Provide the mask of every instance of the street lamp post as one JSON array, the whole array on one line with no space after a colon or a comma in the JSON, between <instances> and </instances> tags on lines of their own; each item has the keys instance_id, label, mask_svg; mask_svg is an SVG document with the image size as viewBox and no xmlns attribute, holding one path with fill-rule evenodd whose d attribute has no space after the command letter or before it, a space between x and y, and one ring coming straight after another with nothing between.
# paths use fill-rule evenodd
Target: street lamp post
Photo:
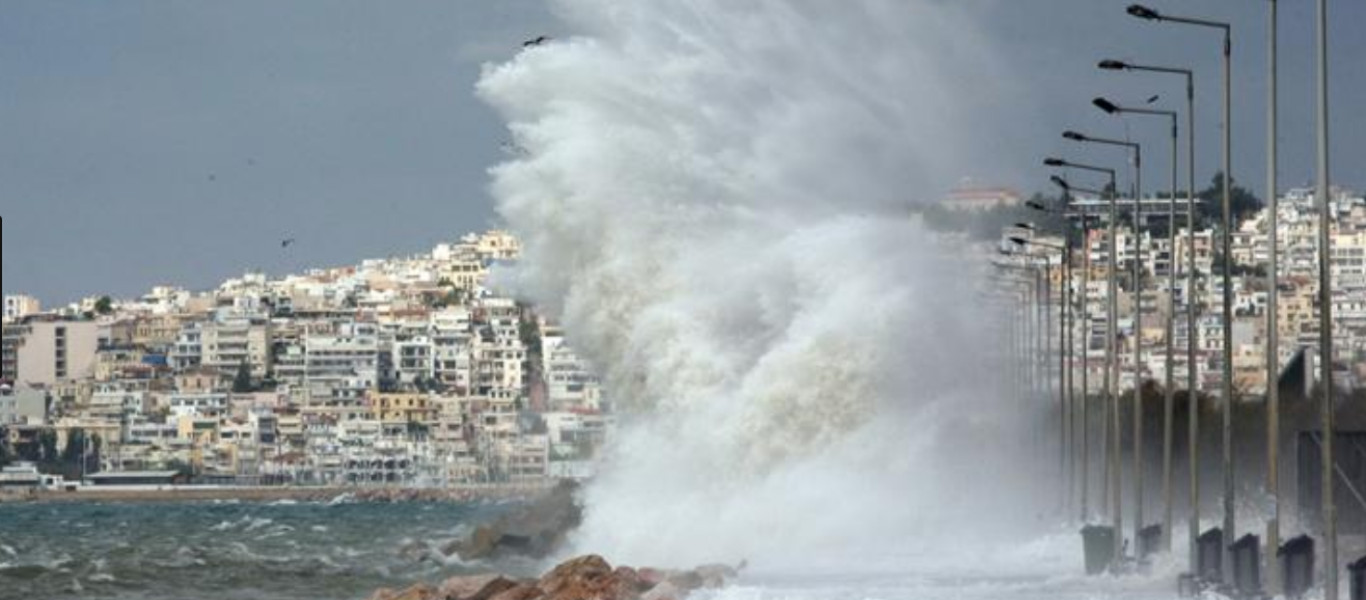
<instances>
[{"instance_id":1,"label":"street lamp post","mask_svg":"<svg viewBox=\"0 0 1366 600\"><path fill-rule=\"evenodd\" d=\"M1073 131L1065 131L1063 137L1073 141L1123 147L1132 151L1135 170L1135 185L1133 217L1134 253L1132 270L1134 302L1133 313L1133 355L1133 451L1135 492L1135 521L1133 525L1133 540L1137 551L1143 526L1144 484L1142 458L1143 454L1142 355L1142 280L1141 276L1143 257L1141 236L1142 204L1142 187L1141 183L1142 161L1141 145L1135 142L1090 136ZM1116 389L1118 394L1118 374L1116 374Z\"/></svg>"},{"instance_id":2,"label":"street lamp post","mask_svg":"<svg viewBox=\"0 0 1366 600\"><path fill-rule=\"evenodd\" d=\"M1025 203L1027 207L1040 212L1057 214L1065 218L1076 217L1079 222L1082 257L1080 292L1080 300L1074 294L1072 283L1076 278L1072 264L1075 260L1071 246L1069 229L1065 239L1066 289L1065 302L1070 312L1064 325L1066 350L1065 354L1068 410L1065 427L1071 432L1067 436L1069 484L1069 500L1073 486L1078 490L1079 521L1086 524L1089 517L1089 376L1087 372L1087 353L1089 345L1089 334L1081 336L1080 353L1076 341L1076 331L1079 320L1085 331L1089 332L1089 313L1086 292L1089 287L1089 230L1086 212L1065 210L1070 201L1070 185L1063 179L1055 175L1050 179L1062 189L1062 209L1054 210L1032 200ZM1075 372L1079 361L1081 370L1081 400L1077 400Z\"/></svg>"},{"instance_id":3,"label":"street lamp post","mask_svg":"<svg viewBox=\"0 0 1366 600\"><path fill-rule=\"evenodd\" d=\"M1321 475L1325 573L1324 600L1336 600L1338 596L1337 518L1333 494L1334 472L1333 440L1335 433L1335 408L1334 404L1332 316L1330 206L1328 70L1327 37L1327 0L1317 0L1317 20L1318 38L1316 46L1317 96L1317 193L1320 205L1319 255L1320 333L1320 373L1323 389L1321 409L1322 465Z\"/></svg>"},{"instance_id":4,"label":"street lamp post","mask_svg":"<svg viewBox=\"0 0 1366 600\"><path fill-rule=\"evenodd\" d=\"M1080 436L1080 464L1077 470L1079 474L1080 514L1082 523L1089 521L1089 459L1090 445L1089 432L1090 428L1089 395L1089 363L1090 323L1088 296L1091 266L1090 258L1089 235L1090 231L1087 216L1084 211L1077 211L1081 232L1082 268L1081 295L1078 307L1080 311L1083 330L1080 353L1081 373ZM1065 202L1074 188L1065 180L1055 175L1049 179L1061 188Z\"/></svg>"},{"instance_id":5,"label":"street lamp post","mask_svg":"<svg viewBox=\"0 0 1366 600\"><path fill-rule=\"evenodd\" d=\"M1278 125L1278 41L1277 37L1278 17L1278 5L1276 0L1269 0L1268 29L1267 183L1269 264L1268 269L1266 385L1267 453L1266 489L1271 499L1266 528L1266 557L1275 557L1280 544L1280 504L1279 469L1280 443L1279 352L1278 309L1279 284L1278 235L1278 160L1277 147ZM1281 578L1278 568L1267 568L1267 592L1274 595L1281 591Z\"/></svg>"},{"instance_id":6,"label":"street lamp post","mask_svg":"<svg viewBox=\"0 0 1366 600\"><path fill-rule=\"evenodd\" d=\"M1178 170L1178 114L1174 111L1120 106L1103 98L1097 98L1092 103L1109 114L1132 114L1162 116L1170 118L1171 152L1170 195L1168 205L1168 229L1169 251L1168 276L1168 307L1165 323L1165 388L1163 410L1163 520L1161 541L1165 550L1170 550L1170 535L1172 524L1172 483L1171 479L1172 463L1174 396L1173 347L1175 300L1174 292L1176 283L1174 250L1175 246L1176 201Z\"/></svg>"},{"instance_id":7,"label":"street lamp post","mask_svg":"<svg viewBox=\"0 0 1366 600\"><path fill-rule=\"evenodd\" d=\"M1110 426L1112 431L1108 462L1109 466L1107 493L1112 504L1111 515L1114 538L1113 555L1117 562L1122 556L1123 547L1122 524L1122 484L1120 468L1119 436L1120 424L1118 385L1115 366L1116 349L1117 279L1116 245L1115 240L1117 217L1117 201L1115 189L1115 169L1071 162L1056 158L1046 158L1044 164L1051 167L1070 168L1102 173L1109 177L1109 209L1110 215L1108 249L1109 265L1108 269L1107 326L1106 342L1107 346L1106 390L1110 397Z\"/></svg>"},{"instance_id":8,"label":"street lamp post","mask_svg":"<svg viewBox=\"0 0 1366 600\"><path fill-rule=\"evenodd\" d=\"M1132 16L1153 21L1162 21L1213 28L1223 33L1223 126L1222 218L1223 234L1222 240L1223 260L1223 367L1222 389L1224 400L1222 425L1224 485L1223 510L1223 534L1226 542L1235 539L1235 521L1232 434L1232 407L1234 400L1232 378L1232 269L1231 242L1232 226L1231 203L1231 25L1223 22L1166 15L1150 8L1135 4L1128 7L1127 12ZM1231 544L1225 543L1222 564L1232 565ZM1224 583L1232 583L1232 568L1223 568Z\"/></svg>"},{"instance_id":9,"label":"street lamp post","mask_svg":"<svg viewBox=\"0 0 1366 600\"><path fill-rule=\"evenodd\" d=\"M1193 70L1188 69L1136 64L1115 60L1101 60L1097 66L1105 70L1126 70L1183 75L1186 81L1187 117L1187 251L1186 306L1187 328L1188 465L1188 499L1190 514L1188 521L1188 550L1191 572L1195 572L1199 531L1199 431L1197 351L1197 305L1195 301L1197 278L1194 247L1196 226L1195 203L1195 164L1194 103L1195 91ZM1172 223L1169 239L1173 254L1173 270L1177 264L1175 256L1175 224Z\"/></svg>"},{"instance_id":10,"label":"street lamp post","mask_svg":"<svg viewBox=\"0 0 1366 600\"><path fill-rule=\"evenodd\" d=\"M1059 404L1060 418L1058 467L1061 481L1067 479L1067 458L1069 410L1066 381L1067 363L1067 345L1063 343L1067 333L1071 277L1069 243L1053 244L1021 236L1013 236L1009 239L1016 244L1023 247L1031 246L1059 252L1062 269L1062 290L1060 294L1059 361ZM1070 486L1064 481L1064 485L1060 486L1062 493L1062 500L1065 505L1069 497ZM1030 231L1035 231L1034 225L1019 223L1016 227ZM1051 280L1044 284L1051 300ZM1045 265L1050 265L1045 258Z\"/></svg>"}]
</instances>

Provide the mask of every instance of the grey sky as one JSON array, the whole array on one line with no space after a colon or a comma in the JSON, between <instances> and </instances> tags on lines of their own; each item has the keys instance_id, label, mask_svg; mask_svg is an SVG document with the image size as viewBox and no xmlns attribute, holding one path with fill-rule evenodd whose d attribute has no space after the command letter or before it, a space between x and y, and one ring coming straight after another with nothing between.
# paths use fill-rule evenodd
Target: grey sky
<instances>
[{"instance_id":1,"label":"grey sky","mask_svg":"<svg viewBox=\"0 0 1366 600\"><path fill-rule=\"evenodd\" d=\"M504 133L495 115L472 96L481 63L512 55L527 36L561 32L540 0L135 2L94 3L7 0L0 4L0 216L4 216L3 292L28 292L52 304L95 293L135 294L161 282L202 288L251 268L276 273L415 251L495 221L484 169L499 159ZM933 197L962 177L1043 190L1047 172L1035 165L1047 153L1119 163L1117 156L1070 146L1056 136L1065 127L1122 137L1125 124L1088 106L1095 94L1136 101L1157 93L1177 101L1182 91L1176 78L1098 72L1093 65L1102 56L1195 67L1200 81L1199 182L1205 184L1217 166L1218 40L1214 31L1138 21L1123 14L1124 0L975 0L988 40L1016 79L1006 82L974 82L966 72L964 91L996 94L999 110L963 136L982 148L980 159L922 194ZM1260 193L1264 184L1264 0L1168 0L1151 4L1168 11L1227 19L1235 22L1235 177ZM1366 3L1334 1L1334 177L1343 184L1366 188L1366 42L1351 26L1366 23ZM1307 183L1312 176L1312 0L1282 0L1282 188ZM1165 133L1155 121L1132 121L1133 138L1150 143L1148 182L1165 181ZM287 236L299 240L289 250L278 245Z\"/></svg>"}]
</instances>

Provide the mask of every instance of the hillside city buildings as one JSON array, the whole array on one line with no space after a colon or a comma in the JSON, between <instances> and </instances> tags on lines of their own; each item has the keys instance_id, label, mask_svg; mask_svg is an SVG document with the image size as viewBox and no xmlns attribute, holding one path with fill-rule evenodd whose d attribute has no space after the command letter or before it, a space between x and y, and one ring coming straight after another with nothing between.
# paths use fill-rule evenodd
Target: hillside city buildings
<instances>
[{"instance_id":1,"label":"hillside city buildings","mask_svg":"<svg viewBox=\"0 0 1366 600\"><path fill-rule=\"evenodd\" d=\"M1125 224L1118 227L1116 252L1120 270L1117 323L1120 338L1121 390L1132 386L1135 352L1141 353L1144 380L1165 381L1166 317L1174 294L1177 314L1173 324L1175 382L1183 389L1189 367L1186 352L1188 336L1196 336L1196 373L1201 391L1218 394L1223 370L1222 269L1217 249L1221 237L1212 229L1196 230L1193 245L1180 215L1175 248L1170 247L1164 231L1143 230L1142 331L1135 335L1132 268L1135 259L1132 227ZM1317 215L1311 188L1287 191L1278 202L1279 287L1277 360L1284 370L1290 364L1313 364L1319 336ZM1332 198L1331 258L1335 381L1343 389L1359 389L1366 378L1366 198L1349 190L1335 189ZM1240 224L1231 239L1234 321L1232 326L1234 387L1240 399L1258 398L1266 392L1266 377L1269 235L1269 215L1265 207ZM1105 362L1108 237L1102 211L1092 211L1091 230L1085 244L1086 252L1073 252L1073 298L1084 298L1089 320L1080 324L1077 335L1085 341L1085 364L1097 394ZM1046 245L1062 245L1060 237L1016 251L1047 257L1055 267L1049 270L1052 298L1059 298L1063 283L1056 252ZM1189 329L1185 315L1187 297L1195 299L1199 316L1195 331ZM1188 289L1188 256L1194 253L1196 289ZM1169 287L1167 275L1174 257L1177 273L1175 287ZM1153 221L1165 220L1166 208L1148 212ZM1089 285L1082 287L1083 270L1089 268ZM1006 237L1030 234L1008 228ZM1299 355L1307 357L1307 362L1292 361ZM1057 332L1051 340L1056 352ZM1003 238L1002 248L1013 246Z\"/></svg>"},{"instance_id":2,"label":"hillside city buildings","mask_svg":"<svg viewBox=\"0 0 1366 600\"><path fill-rule=\"evenodd\" d=\"M223 282L216 290L200 293L162 286L134 300L90 300L44 312L36 300L22 296L5 297L0 431L11 458L41 447L42 436L55 434L57 450L77 440L93 471L183 470L202 480L228 483L367 484L434 484L519 481L588 475L594 454L610 435L615 418L594 374L567 344L560 329L525 305L484 286L493 265L519 258L519 242L507 233L493 231L438 246L429 253L272 279L255 273Z\"/></svg>"}]
</instances>

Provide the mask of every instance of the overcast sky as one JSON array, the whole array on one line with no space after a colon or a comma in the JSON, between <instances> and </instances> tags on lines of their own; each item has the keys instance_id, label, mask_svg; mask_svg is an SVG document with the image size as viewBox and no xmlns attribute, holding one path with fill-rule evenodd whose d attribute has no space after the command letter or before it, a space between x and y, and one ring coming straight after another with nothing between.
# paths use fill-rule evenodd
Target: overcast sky
<instances>
[{"instance_id":1,"label":"overcast sky","mask_svg":"<svg viewBox=\"0 0 1366 600\"><path fill-rule=\"evenodd\" d=\"M200 2L7 0L0 4L0 214L3 218L3 293L31 293L52 304L95 294L134 295L162 282L202 289L250 268L278 273L417 251L496 222L484 170L499 159L505 134L494 113L472 96L481 64L513 55L524 39L541 34L566 35L540 0L324 0ZM1005 82L983 82L964 72L963 93L995 93L997 109L964 137L981 146L980 158L917 195L932 199L963 178L1042 190L1048 173L1036 165L1044 154L1118 163L1113 154L1069 146L1056 135L1067 127L1151 143L1147 182L1165 181L1165 131L1154 121L1109 118L1088 105L1096 94L1132 102L1157 94L1183 108L1179 78L1098 72L1093 65L1102 56L1195 67L1199 81L1199 181L1207 182L1218 164L1218 37L1205 29L1141 22L1123 15L1123 0L957 0L979 13L985 40L1015 78ZM1265 0L1167 0L1153 5L1172 12L1231 20L1235 25L1235 177L1262 194L1265 180ZM1334 180L1366 188L1366 41L1352 29L1366 20L1366 3L1336 1L1334 5ZM1282 0L1282 188L1308 183L1313 177L1312 0Z\"/></svg>"}]
</instances>

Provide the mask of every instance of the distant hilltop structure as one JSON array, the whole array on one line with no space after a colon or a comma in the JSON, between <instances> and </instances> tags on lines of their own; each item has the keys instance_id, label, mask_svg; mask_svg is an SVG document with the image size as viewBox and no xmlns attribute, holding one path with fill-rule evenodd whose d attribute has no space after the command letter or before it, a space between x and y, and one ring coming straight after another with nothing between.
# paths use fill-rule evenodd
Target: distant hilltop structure
<instances>
[{"instance_id":1,"label":"distant hilltop structure","mask_svg":"<svg viewBox=\"0 0 1366 600\"><path fill-rule=\"evenodd\" d=\"M8 323L12 321L17 321L27 316L41 312L41 303L35 298L24 295L4 295L3 318L4 322Z\"/></svg>"},{"instance_id":2,"label":"distant hilltop structure","mask_svg":"<svg viewBox=\"0 0 1366 600\"><path fill-rule=\"evenodd\" d=\"M1022 204L1023 198L1017 190L1007 187L987 186L978 184L970 180L965 179L944 198L940 200L940 205L946 209L959 212L980 212L1003 207L1014 207Z\"/></svg>"}]
</instances>

